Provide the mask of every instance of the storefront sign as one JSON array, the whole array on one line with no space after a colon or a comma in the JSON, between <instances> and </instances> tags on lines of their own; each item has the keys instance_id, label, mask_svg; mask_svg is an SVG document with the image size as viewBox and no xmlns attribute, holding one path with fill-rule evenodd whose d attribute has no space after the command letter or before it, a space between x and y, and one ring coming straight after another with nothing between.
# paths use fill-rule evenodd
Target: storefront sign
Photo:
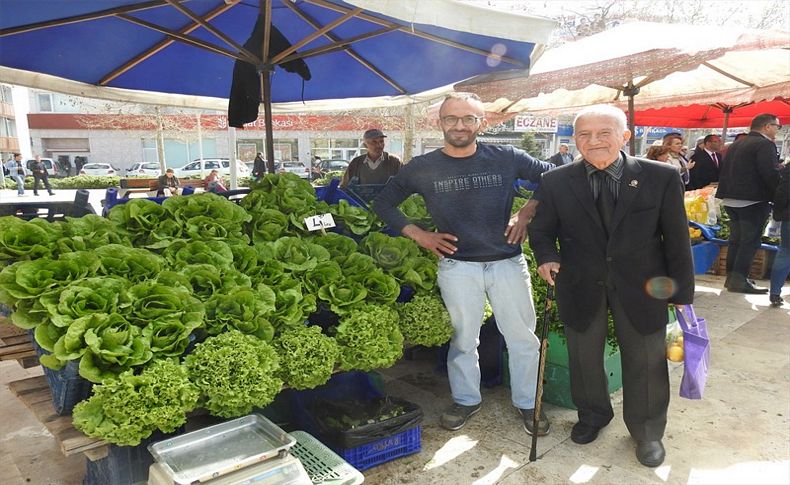
<instances>
[{"instance_id":1,"label":"storefront sign","mask_svg":"<svg viewBox=\"0 0 790 485\"><path fill-rule=\"evenodd\" d=\"M531 132L556 133L558 124L556 118L544 117L537 117L526 115L519 115L514 118L514 131L519 132Z\"/></svg>"}]
</instances>

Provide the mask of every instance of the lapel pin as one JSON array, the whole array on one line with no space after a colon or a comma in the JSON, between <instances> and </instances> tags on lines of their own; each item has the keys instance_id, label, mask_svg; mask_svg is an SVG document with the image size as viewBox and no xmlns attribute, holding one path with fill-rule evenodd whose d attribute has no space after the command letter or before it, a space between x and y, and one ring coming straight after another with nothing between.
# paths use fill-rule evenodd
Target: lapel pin
<instances>
[{"instance_id":1,"label":"lapel pin","mask_svg":"<svg viewBox=\"0 0 790 485\"><path fill-rule=\"evenodd\" d=\"M629 184L630 187L632 187L636 188L638 185L638 181L636 180L631 180Z\"/></svg>"}]
</instances>

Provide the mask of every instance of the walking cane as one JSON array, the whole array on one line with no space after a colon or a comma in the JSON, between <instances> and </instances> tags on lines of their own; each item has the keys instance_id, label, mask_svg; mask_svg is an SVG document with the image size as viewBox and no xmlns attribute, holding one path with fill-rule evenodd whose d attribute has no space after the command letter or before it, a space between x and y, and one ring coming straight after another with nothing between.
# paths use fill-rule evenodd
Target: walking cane
<instances>
[{"instance_id":1,"label":"walking cane","mask_svg":"<svg viewBox=\"0 0 790 485\"><path fill-rule=\"evenodd\" d=\"M533 416L533 429L531 447L529 458L530 463L536 461L537 457L537 444L539 419L542 409L543 380L545 367L546 351L548 344L548 331L551 309L554 298L554 286L548 283L547 288L545 307L543 315L542 330L542 336L539 355L539 365L536 385L535 402L535 406ZM551 276L555 283L557 274L555 271L551 271Z\"/></svg>"}]
</instances>

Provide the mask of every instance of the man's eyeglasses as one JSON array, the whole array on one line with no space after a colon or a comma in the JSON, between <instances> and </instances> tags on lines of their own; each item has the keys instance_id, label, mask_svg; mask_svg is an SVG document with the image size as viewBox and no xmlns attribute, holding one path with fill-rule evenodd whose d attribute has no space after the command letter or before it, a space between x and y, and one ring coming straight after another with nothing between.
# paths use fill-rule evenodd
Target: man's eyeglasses
<instances>
[{"instance_id":1,"label":"man's eyeglasses","mask_svg":"<svg viewBox=\"0 0 790 485\"><path fill-rule=\"evenodd\" d=\"M456 125L460 119L464 126L473 126L480 120L484 117L480 116L469 115L461 117L450 115L441 118L441 121L444 126L451 127Z\"/></svg>"},{"instance_id":2,"label":"man's eyeglasses","mask_svg":"<svg viewBox=\"0 0 790 485\"><path fill-rule=\"evenodd\" d=\"M770 125L778 127L776 128L780 130L782 129L782 125L778 123L769 123L769 125Z\"/></svg>"}]
</instances>

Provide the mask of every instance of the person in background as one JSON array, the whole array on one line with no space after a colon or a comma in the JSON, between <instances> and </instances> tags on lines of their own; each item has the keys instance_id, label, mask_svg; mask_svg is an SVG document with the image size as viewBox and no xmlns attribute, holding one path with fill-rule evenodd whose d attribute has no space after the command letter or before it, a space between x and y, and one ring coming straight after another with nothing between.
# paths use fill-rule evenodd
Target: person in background
<instances>
[{"instance_id":1,"label":"person in background","mask_svg":"<svg viewBox=\"0 0 790 485\"><path fill-rule=\"evenodd\" d=\"M557 166L561 166L567 164L573 163L573 157L569 152L569 148L568 144L562 143L559 147L559 151L549 159L549 162Z\"/></svg>"},{"instance_id":2,"label":"person in background","mask_svg":"<svg viewBox=\"0 0 790 485\"><path fill-rule=\"evenodd\" d=\"M540 190L540 203L529 227L529 241L534 252L539 275L551 285L556 284L556 300L560 320L564 325L568 348L571 396L578 413L578 421L571 430L571 440L578 444L590 444L614 416L607 385L607 375L604 369L604 352L608 328L608 316L611 312L621 355L623 391L623 417L630 435L636 442L636 458L644 466L657 467L664 461L665 453L662 440L666 425L670 391L665 344L668 304L687 305L692 303L695 283L692 256L684 204L684 189L678 172L672 166L627 156L621 149L630 138L624 111L612 106L600 105L582 109L573 122L575 144L584 160L543 174Z\"/></svg>"},{"instance_id":3,"label":"person in background","mask_svg":"<svg viewBox=\"0 0 790 485\"><path fill-rule=\"evenodd\" d=\"M733 142L728 143L723 146L721 150L721 160L725 160L724 159L729 148L733 143L747 136L749 134L747 133L742 132L737 134L736 134L733 140Z\"/></svg>"},{"instance_id":4,"label":"person in background","mask_svg":"<svg viewBox=\"0 0 790 485\"><path fill-rule=\"evenodd\" d=\"M507 342L513 404L522 417L522 425L528 434L548 435L550 424L544 413L540 413L538 427L534 427L535 388L538 368L539 341L534 333L536 318L532 298L529 271L521 247L527 227L538 201L531 200L517 214L511 216L514 194L513 186L517 179L539 181L541 174L553 168L551 164L534 159L524 151L511 146L477 143L477 137L487 126L482 102L475 94L455 92L448 95L440 107L440 124L444 137L444 147L417 157L402 168L385 186L373 203L373 209L390 228L410 238L439 258L438 283L454 329L448 353L447 366L453 403L440 417L440 426L450 430L460 429L481 407L480 379L481 373L477 351L486 298L490 303L496 317L496 324ZM420 193L439 232L427 231L410 222L397 206L413 193Z\"/></svg>"},{"instance_id":5,"label":"person in background","mask_svg":"<svg viewBox=\"0 0 790 485\"><path fill-rule=\"evenodd\" d=\"M33 185L34 196L38 196L39 183L41 182L51 196L55 194L52 189L48 177L48 171L40 155L36 155L31 167L31 171L34 178L34 187Z\"/></svg>"},{"instance_id":6,"label":"person in background","mask_svg":"<svg viewBox=\"0 0 790 485\"><path fill-rule=\"evenodd\" d=\"M212 169L208 176L205 178L204 183L207 191L213 193L224 192L228 190L223 184L222 178L219 175L218 170Z\"/></svg>"},{"instance_id":7,"label":"person in background","mask_svg":"<svg viewBox=\"0 0 790 485\"><path fill-rule=\"evenodd\" d=\"M781 294L782 288L790 274L790 162L784 164L780 176L780 180L773 201L773 220L780 222L780 240L779 249L774 260L770 278L769 300L772 307L779 307L783 305Z\"/></svg>"},{"instance_id":8,"label":"person in background","mask_svg":"<svg viewBox=\"0 0 790 485\"><path fill-rule=\"evenodd\" d=\"M339 187L346 188L350 183L365 184L385 184L393 176L397 174L402 165L400 159L384 150L386 135L379 129L368 129L363 136L363 143L368 152L352 159L343 175Z\"/></svg>"},{"instance_id":9,"label":"person in background","mask_svg":"<svg viewBox=\"0 0 790 485\"><path fill-rule=\"evenodd\" d=\"M709 134L703 138L703 147L692 155L691 160L694 164L690 170L690 178L689 189L695 189L703 188L712 183L718 182L721 158L720 149L721 151L722 140L720 136L715 134Z\"/></svg>"},{"instance_id":10,"label":"person in background","mask_svg":"<svg viewBox=\"0 0 790 485\"><path fill-rule=\"evenodd\" d=\"M648 150L646 157L647 159L661 162L668 163L669 153L670 151L668 146L662 145L652 145Z\"/></svg>"},{"instance_id":11,"label":"person in background","mask_svg":"<svg viewBox=\"0 0 790 485\"><path fill-rule=\"evenodd\" d=\"M771 210L769 202L773 200L779 181L779 162L775 137L781 126L776 115L766 113L758 115L752 119L748 135L733 143L721 165L719 181L716 198L723 199L722 203L729 218L730 237L726 263L727 276L725 286L729 292L755 294L767 293L768 289L757 287L747 279L753 259L761 244L761 237Z\"/></svg>"},{"instance_id":12,"label":"person in background","mask_svg":"<svg viewBox=\"0 0 790 485\"><path fill-rule=\"evenodd\" d=\"M177 195L180 187L180 183L177 177L174 176L174 170L169 167L164 175L158 177L158 183L157 196L163 196L168 197L173 195Z\"/></svg>"},{"instance_id":13,"label":"person in background","mask_svg":"<svg viewBox=\"0 0 790 485\"><path fill-rule=\"evenodd\" d=\"M24 184L27 171L23 164L21 154L17 153L13 153L13 159L7 162L6 167L9 172L9 176L16 182L18 194L20 197L25 195Z\"/></svg>"},{"instance_id":14,"label":"person in background","mask_svg":"<svg viewBox=\"0 0 790 485\"><path fill-rule=\"evenodd\" d=\"M266 162L263 158L261 152L258 152L254 160L252 174L256 181L259 181L266 173L267 168L266 167Z\"/></svg>"},{"instance_id":15,"label":"person in background","mask_svg":"<svg viewBox=\"0 0 790 485\"><path fill-rule=\"evenodd\" d=\"M670 133L663 136L663 144L670 148L668 162L674 166L680 174L685 186L688 186L690 179L689 171L693 166L693 162L688 162L688 161L683 154L683 148L682 135L679 133Z\"/></svg>"}]
</instances>

